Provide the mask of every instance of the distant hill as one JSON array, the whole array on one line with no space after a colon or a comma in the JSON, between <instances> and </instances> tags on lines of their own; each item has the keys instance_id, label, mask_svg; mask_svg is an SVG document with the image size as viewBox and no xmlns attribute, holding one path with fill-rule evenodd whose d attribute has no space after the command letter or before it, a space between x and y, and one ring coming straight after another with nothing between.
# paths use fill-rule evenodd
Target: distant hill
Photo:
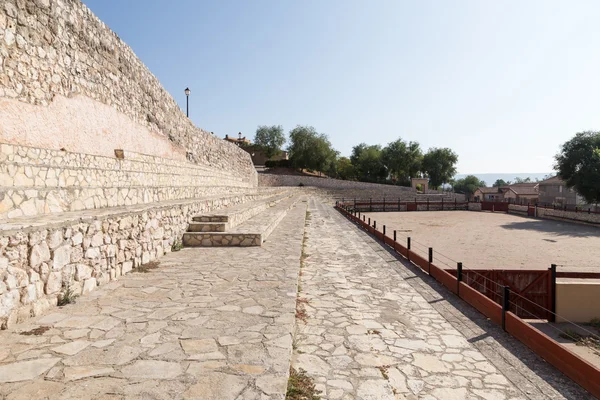
<instances>
[{"instance_id":1,"label":"distant hill","mask_svg":"<svg viewBox=\"0 0 600 400\"><path fill-rule=\"evenodd\" d=\"M503 179L505 181L509 181L513 182L517 176L524 179L530 177L534 182L536 179L540 180L544 180L547 175L554 175L556 173L548 172L546 173L486 173L480 174L476 173L470 174L457 174L454 179L460 179L465 177L468 175L474 175L485 182L487 186L492 186L494 182L499 179Z\"/></svg>"}]
</instances>

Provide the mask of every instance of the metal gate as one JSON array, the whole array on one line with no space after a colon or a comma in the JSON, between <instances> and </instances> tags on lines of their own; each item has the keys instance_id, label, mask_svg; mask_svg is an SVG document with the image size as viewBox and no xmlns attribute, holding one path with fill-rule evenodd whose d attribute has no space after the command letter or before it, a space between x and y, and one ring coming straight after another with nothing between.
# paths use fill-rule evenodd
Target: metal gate
<instances>
[{"instance_id":1,"label":"metal gate","mask_svg":"<svg viewBox=\"0 0 600 400\"><path fill-rule=\"evenodd\" d=\"M551 269L545 270L477 270L463 269L463 282L497 303L502 304L503 287L508 286L512 292L510 298L510 311L524 319L547 319L552 322L554 316L550 311L555 312L554 305L555 288L553 282ZM456 270L446 270L450 273L456 276Z\"/></svg>"}]
</instances>

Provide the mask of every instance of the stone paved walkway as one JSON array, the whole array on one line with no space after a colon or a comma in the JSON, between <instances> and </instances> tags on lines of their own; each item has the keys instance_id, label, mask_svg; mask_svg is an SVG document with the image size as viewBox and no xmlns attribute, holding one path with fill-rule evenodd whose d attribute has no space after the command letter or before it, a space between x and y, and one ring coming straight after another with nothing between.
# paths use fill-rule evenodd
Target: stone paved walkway
<instances>
[{"instance_id":1,"label":"stone paved walkway","mask_svg":"<svg viewBox=\"0 0 600 400\"><path fill-rule=\"evenodd\" d=\"M71 305L55 309L46 315L0 333L0 399L179 399L280 399L284 397L291 355L298 271L306 204L300 201L282 221L262 248L217 248L187 249L162 257L159 268L146 273L133 273L101 288ZM41 335L21 334L42 326L50 328Z\"/></svg>"},{"instance_id":2,"label":"stone paved walkway","mask_svg":"<svg viewBox=\"0 0 600 400\"><path fill-rule=\"evenodd\" d=\"M437 311L375 251L362 240L355 230L348 231L342 216L322 202L311 200L309 208L311 215L307 230L307 255L301 274L300 302L306 310L307 322L297 324L294 358L292 364L296 369L304 369L317 383L317 387L325 399L402 399L443 400L464 399L513 400L526 398L502 373Z\"/></svg>"}]
</instances>

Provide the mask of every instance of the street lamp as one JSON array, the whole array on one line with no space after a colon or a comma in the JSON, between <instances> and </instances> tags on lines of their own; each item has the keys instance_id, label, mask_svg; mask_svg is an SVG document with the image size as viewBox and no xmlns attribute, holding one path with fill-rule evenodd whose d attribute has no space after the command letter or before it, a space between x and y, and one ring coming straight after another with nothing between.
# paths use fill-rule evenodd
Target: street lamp
<instances>
[{"instance_id":1,"label":"street lamp","mask_svg":"<svg viewBox=\"0 0 600 400\"><path fill-rule=\"evenodd\" d=\"M186 88L184 92L185 92L186 98L186 115L189 119L189 96L191 92L189 88Z\"/></svg>"}]
</instances>

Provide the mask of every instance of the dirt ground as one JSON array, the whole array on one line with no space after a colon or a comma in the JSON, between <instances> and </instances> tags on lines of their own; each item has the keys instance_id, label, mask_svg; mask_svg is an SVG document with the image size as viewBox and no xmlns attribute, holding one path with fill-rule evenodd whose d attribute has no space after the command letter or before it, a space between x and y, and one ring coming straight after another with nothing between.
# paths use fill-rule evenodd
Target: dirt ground
<instances>
[{"instance_id":1,"label":"dirt ground","mask_svg":"<svg viewBox=\"0 0 600 400\"><path fill-rule=\"evenodd\" d=\"M420 254L427 255L427 247L434 247L434 263L439 266L446 264L452 268L456 268L456 261L461 261L465 267L473 269L546 269L553 263L558 265L558 271L600 272L600 228L578 224L549 220L540 220L502 213L458 211L432 211L430 212L401 212L365 213L366 217L376 221L379 230L385 223L388 235L392 237L392 231L397 229L397 240L402 243L406 243L406 237L411 236L412 248Z\"/></svg>"}]
</instances>

